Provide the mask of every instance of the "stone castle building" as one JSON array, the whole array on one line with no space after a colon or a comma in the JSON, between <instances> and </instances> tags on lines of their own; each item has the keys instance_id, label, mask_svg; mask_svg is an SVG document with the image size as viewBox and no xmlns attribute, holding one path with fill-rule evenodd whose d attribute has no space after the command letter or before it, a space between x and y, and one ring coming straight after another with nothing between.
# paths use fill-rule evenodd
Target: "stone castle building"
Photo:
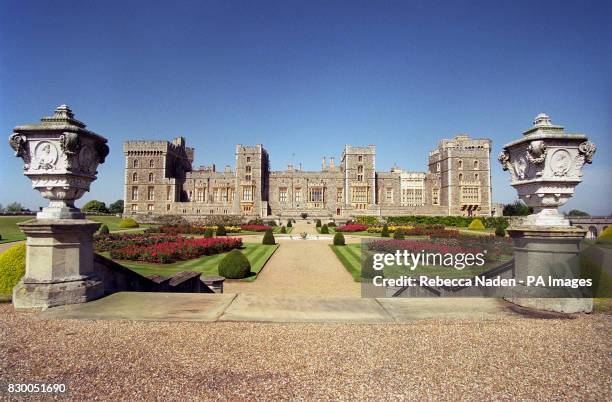
<instances>
[{"instance_id":1,"label":"stone castle building","mask_svg":"<svg viewBox=\"0 0 612 402\"><path fill-rule=\"evenodd\" d=\"M186 146L184 138L180 137L171 141L128 141L123 144L126 159L125 180L125 214L175 214L193 218L214 215L240 215L246 218L296 218L305 212L310 217L345 220L360 215L392 216L397 215L445 215L488 216L492 215L490 163L491 143L490 139L471 139L466 135L458 135L453 138L440 141L436 149L430 152L427 172L409 172L396 167L387 172L376 171L376 149L374 145L359 147L346 145L337 164L334 158L323 158L321 171L304 171L290 165L284 171L271 171L268 152L260 145L250 146L236 145L236 166L217 171L215 165L194 167L194 149Z\"/></svg>"}]
</instances>

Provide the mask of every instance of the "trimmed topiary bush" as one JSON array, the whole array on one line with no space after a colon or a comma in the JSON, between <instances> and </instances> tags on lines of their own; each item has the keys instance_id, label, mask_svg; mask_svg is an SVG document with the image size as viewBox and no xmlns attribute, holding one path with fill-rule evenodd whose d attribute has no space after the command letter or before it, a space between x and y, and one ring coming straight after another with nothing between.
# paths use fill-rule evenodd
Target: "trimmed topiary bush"
<instances>
[{"instance_id":1,"label":"trimmed topiary bush","mask_svg":"<svg viewBox=\"0 0 612 402\"><path fill-rule=\"evenodd\" d=\"M381 233L381 237L390 237L388 226L387 224L384 224Z\"/></svg>"},{"instance_id":2,"label":"trimmed topiary bush","mask_svg":"<svg viewBox=\"0 0 612 402\"><path fill-rule=\"evenodd\" d=\"M277 225L276 221L272 220L271 220L267 222L268 226L274 227L278 226Z\"/></svg>"},{"instance_id":3,"label":"trimmed topiary bush","mask_svg":"<svg viewBox=\"0 0 612 402\"><path fill-rule=\"evenodd\" d=\"M345 244L345 239L344 235L340 232L336 232L333 239L333 244L337 246L344 246Z\"/></svg>"},{"instance_id":4,"label":"trimmed topiary bush","mask_svg":"<svg viewBox=\"0 0 612 402\"><path fill-rule=\"evenodd\" d=\"M292 219L288 220L287 227L292 227L293 225L292 224L292 220L290 220Z\"/></svg>"},{"instance_id":5,"label":"trimmed topiary bush","mask_svg":"<svg viewBox=\"0 0 612 402\"><path fill-rule=\"evenodd\" d=\"M405 239L405 236L403 231L399 229L398 229L394 231L393 237L394 239L401 240Z\"/></svg>"},{"instance_id":6,"label":"trimmed topiary bush","mask_svg":"<svg viewBox=\"0 0 612 402\"><path fill-rule=\"evenodd\" d=\"M267 229L263 237L262 244L267 245L276 245L275 240L272 229Z\"/></svg>"},{"instance_id":7,"label":"trimmed topiary bush","mask_svg":"<svg viewBox=\"0 0 612 402\"><path fill-rule=\"evenodd\" d=\"M477 218L472 220L468 227L469 230L484 230L485 228L485 227L481 220Z\"/></svg>"},{"instance_id":8,"label":"trimmed topiary bush","mask_svg":"<svg viewBox=\"0 0 612 402\"><path fill-rule=\"evenodd\" d=\"M281 226L280 231L280 233L284 234L287 233L286 227L285 226Z\"/></svg>"},{"instance_id":9,"label":"trimmed topiary bush","mask_svg":"<svg viewBox=\"0 0 612 402\"><path fill-rule=\"evenodd\" d=\"M325 223L321 228L321 229L320 233L323 234L329 234L329 230L327 225Z\"/></svg>"},{"instance_id":10,"label":"trimmed topiary bush","mask_svg":"<svg viewBox=\"0 0 612 402\"><path fill-rule=\"evenodd\" d=\"M132 218L123 218L118 225L118 227L123 229L134 228L138 228L139 226L138 222Z\"/></svg>"},{"instance_id":11,"label":"trimmed topiary bush","mask_svg":"<svg viewBox=\"0 0 612 402\"><path fill-rule=\"evenodd\" d=\"M25 271L26 249L26 244L18 244L9 248L0 254L0 295L11 295L14 287L24 275Z\"/></svg>"},{"instance_id":12,"label":"trimmed topiary bush","mask_svg":"<svg viewBox=\"0 0 612 402\"><path fill-rule=\"evenodd\" d=\"M505 237L506 232L504 228L502 226L498 226L495 230L495 235L499 237Z\"/></svg>"},{"instance_id":13,"label":"trimmed topiary bush","mask_svg":"<svg viewBox=\"0 0 612 402\"><path fill-rule=\"evenodd\" d=\"M205 237L203 238L212 238L214 235L213 230L210 228L206 228L206 229L203 236Z\"/></svg>"},{"instance_id":14,"label":"trimmed topiary bush","mask_svg":"<svg viewBox=\"0 0 612 402\"><path fill-rule=\"evenodd\" d=\"M251 275L251 266L249 261L240 250L234 249L227 254L219 263L218 268L219 275L224 277L227 279L242 279Z\"/></svg>"},{"instance_id":15,"label":"trimmed topiary bush","mask_svg":"<svg viewBox=\"0 0 612 402\"><path fill-rule=\"evenodd\" d=\"M218 225L216 232L216 235L219 236L225 236L227 235L226 230L224 225Z\"/></svg>"},{"instance_id":16,"label":"trimmed topiary bush","mask_svg":"<svg viewBox=\"0 0 612 402\"><path fill-rule=\"evenodd\" d=\"M318 227L321 227L322 225L322 223L320 219L317 219L316 221L316 225L314 226Z\"/></svg>"},{"instance_id":17,"label":"trimmed topiary bush","mask_svg":"<svg viewBox=\"0 0 612 402\"><path fill-rule=\"evenodd\" d=\"M327 224L329 228L330 227L335 227L337 226L335 222L333 221L331 222L330 222Z\"/></svg>"},{"instance_id":18,"label":"trimmed topiary bush","mask_svg":"<svg viewBox=\"0 0 612 402\"><path fill-rule=\"evenodd\" d=\"M597 243L606 244L612 244L612 226L608 226L610 227L605 228L602 232L598 237L597 239Z\"/></svg>"},{"instance_id":19,"label":"trimmed topiary bush","mask_svg":"<svg viewBox=\"0 0 612 402\"><path fill-rule=\"evenodd\" d=\"M99 229L98 232L99 235L106 235L110 233L109 230L108 226L106 224L102 224Z\"/></svg>"}]
</instances>

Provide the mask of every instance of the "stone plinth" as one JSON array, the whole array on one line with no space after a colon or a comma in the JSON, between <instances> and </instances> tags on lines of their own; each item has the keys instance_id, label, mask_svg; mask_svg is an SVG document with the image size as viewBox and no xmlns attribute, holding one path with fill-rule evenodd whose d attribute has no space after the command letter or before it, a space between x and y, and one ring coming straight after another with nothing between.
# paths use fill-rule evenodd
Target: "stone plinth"
<instances>
[{"instance_id":1,"label":"stone plinth","mask_svg":"<svg viewBox=\"0 0 612 402\"><path fill-rule=\"evenodd\" d=\"M575 279L580 278L580 243L584 238L586 231L576 227L549 227L537 225L525 225L508 228L508 232L514 241L515 278L525 283L517 285L516 296L505 298L511 302L526 307L542 310L566 313L588 312L592 311L593 304L591 298L585 297L581 289L561 288L548 287L548 277ZM546 279L546 286L527 286L528 276L540 276Z\"/></svg>"},{"instance_id":2,"label":"stone plinth","mask_svg":"<svg viewBox=\"0 0 612 402\"><path fill-rule=\"evenodd\" d=\"M101 297L103 293L103 284L94 274L93 253L93 235L101 223L85 220L62 219L46 220L36 219L17 224L27 237L26 270L24 277L14 289L13 296L13 304L15 308L44 308L68 304L81 303Z\"/></svg>"}]
</instances>

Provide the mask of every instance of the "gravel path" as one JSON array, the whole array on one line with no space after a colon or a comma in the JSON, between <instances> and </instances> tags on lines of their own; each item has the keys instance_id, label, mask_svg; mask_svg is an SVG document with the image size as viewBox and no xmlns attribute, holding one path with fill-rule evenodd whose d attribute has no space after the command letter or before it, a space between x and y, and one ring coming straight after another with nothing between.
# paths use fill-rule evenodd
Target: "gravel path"
<instances>
[{"instance_id":1,"label":"gravel path","mask_svg":"<svg viewBox=\"0 0 612 402\"><path fill-rule=\"evenodd\" d=\"M331 240L283 240L278 236L279 248L267 263L255 281L251 282L227 281L224 286L224 293L244 293L264 295L344 296L360 296L360 288L359 283L353 281L351 276L339 261L329 246ZM298 222L291 233L298 236L300 232L306 232L317 235L314 225Z\"/></svg>"},{"instance_id":2,"label":"gravel path","mask_svg":"<svg viewBox=\"0 0 612 402\"><path fill-rule=\"evenodd\" d=\"M467 322L422 321L409 325L264 324L258 323L186 323L110 321L35 321L26 313L14 313L10 305L0 303L0 398L7 399L7 382L65 383L69 392L60 397L83 400L129 400L257 399L270 400L313 399L498 400L611 400L610 316L599 313L572 320L539 320L520 317L503 317L499 321Z\"/></svg>"}]
</instances>

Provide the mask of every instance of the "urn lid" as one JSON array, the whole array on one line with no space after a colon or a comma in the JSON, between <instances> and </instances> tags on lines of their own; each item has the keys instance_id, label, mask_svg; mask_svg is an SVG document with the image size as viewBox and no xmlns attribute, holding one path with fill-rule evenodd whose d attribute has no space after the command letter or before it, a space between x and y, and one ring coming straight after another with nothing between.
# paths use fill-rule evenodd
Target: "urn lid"
<instances>
[{"instance_id":1,"label":"urn lid","mask_svg":"<svg viewBox=\"0 0 612 402\"><path fill-rule=\"evenodd\" d=\"M74 117L74 114L69 106L64 103L56 108L52 116L46 116L41 118L41 122L37 124L28 124L15 127L13 131L16 133L23 133L50 132L58 130L65 131L74 132L80 135L82 134L91 136L104 143L108 142L105 138L99 135L94 132L87 129L85 124Z\"/></svg>"}]
</instances>

